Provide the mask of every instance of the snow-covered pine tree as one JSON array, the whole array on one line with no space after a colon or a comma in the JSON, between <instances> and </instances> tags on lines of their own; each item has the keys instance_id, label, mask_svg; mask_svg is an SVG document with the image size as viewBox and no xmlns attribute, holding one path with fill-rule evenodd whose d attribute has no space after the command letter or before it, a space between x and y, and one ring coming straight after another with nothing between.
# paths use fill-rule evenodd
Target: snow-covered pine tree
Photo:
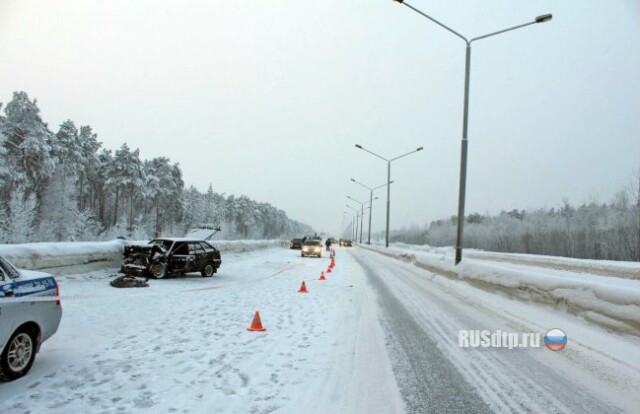
<instances>
[{"instance_id":1,"label":"snow-covered pine tree","mask_svg":"<svg viewBox=\"0 0 640 414\"><path fill-rule=\"evenodd\" d=\"M59 165L49 182L44 194L40 216L40 235L39 240L44 241L67 241L73 239L76 233L76 220L79 213L77 207L77 188L75 185L75 177L65 173L65 166Z\"/></svg>"},{"instance_id":2,"label":"snow-covered pine tree","mask_svg":"<svg viewBox=\"0 0 640 414\"><path fill-rule=\"evenodd\" d=\"M19 186L25 189L27 197L31 194L35 194L37 203L41 201L49 178L55 167L54 160L51 155L50 139L52 134L40 117L35 98L32 102L25 92L14 92L12 100L5 106L5 116L0 124L2 139L2 143L5 152L4 159L11 172L2 185L2 200L9 200L12 192Z\"/></svg>"},{"instance_id":3,"label":"snow-covered pine tree","mask_svg":"<svg viewBox=\"0 0 640 414\"><path fill-rule=\"evenodd\" d=\"M4 229L4 241L7 243L22 243L34 241L34 227L36 219L38 207L35 195L33 193L26 196L24 190L18 189L11 194L9 205L9 211L4 213L6 218Z\"/></svg>"}]
</instances>

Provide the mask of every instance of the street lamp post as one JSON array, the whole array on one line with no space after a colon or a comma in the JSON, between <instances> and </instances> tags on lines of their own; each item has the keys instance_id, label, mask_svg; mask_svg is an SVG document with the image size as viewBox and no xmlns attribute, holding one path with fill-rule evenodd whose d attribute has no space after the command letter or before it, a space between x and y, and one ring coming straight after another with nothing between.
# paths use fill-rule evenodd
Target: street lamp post
<instances>
[{"instance_id":1,"label":"street lamp post","mask_svg":"<svg viewBox=\"0 0 640 414\"><path fill-rule=\"evenodd\" d=\"M353 236L353 229L354 217L350 214L345 211L343 213L343 218L346 217L347 217L350 219L349 226L348 225L346 230L345 228L345 234L348 234L350 238L351 237Z\"/></svg>"},{"instance_id":2,"label":"street lamp post","mask_svg":"<svg viewBox=\"0 0 640 414\"><path fill-rule=\"evenodd\" d=\"M363 150L387 162L388 167L387 170L387 194L386 235L386 241L385 245L388 249L389 243L389 232L390 210L390 187L391 181L390 176L391 166L391 162L409 155L422 150L423 146L418 148L405 154L401 155L391 159L388 159L362 147L361 145L355 144L356 148Z\"/></svg>"},{"instance_id":3,"label":"street lamp post","mask_svg":"<svg viewBox=\"0 0 640 414\"><path fill-rule=\"evenodd\" d=\"M367 244L371 245L370 244L371 228L372 216L372 211L373 191L375 190L383 187L387 185L386 183L376 187L371 188L352 178L351 177L351 181L364 187L370 191L370 209L369 214L368 235L368 239ZM393 183L393 181L390 182Z\"/></svg>"},{"instance_id":4,"label":"street lamp post","mask_svg":"<svg viewBox=\"0 0 640 414\"><path fill-rule=\"evenodd\" d=\"M360 204L361 208L360 218L361 216L360 223L360 239L359 243L362 243L363 222L364 218L364 202L359 202L361 201L356 200L349 196L346 197ZM356 233L356 242L358 238ZM349 206L347 205L347 207L351 207Z\"/></svg>"},{"instance_id":5,"label":"street lamp post","mask_svg":"<svg viewBox=\"0 0 640 414\"><path fill-rule=\"evenodd\" d=\"M466 45L465 74L464 99L463 122L463 134L461 146L461 157L458 208L456 249L455 262L456 266L462 259L462 248L465 205L466 182L468 139L467 135L468 125L468 113L470 70L471 42L483 39L514 30L534 24L547 22L552 19L552 14L546 14L538 16L533 21L481 36L468 40L468 39L435 19L407 3L403 0L393 0L404 5L465 41Z\"/></svg>"},{"instance_id":6,"label":"street lamp post","mask_svg":"<svg viewBox=\"0 0 640 414\"><path fill-rule=\"evenodd\" d=\"M342 234L342 238L346 238L348 235L352 233L351 226L352 228L353 221L353 217L350 215L345 211L343 213L343 226L344 224L344 220L347 219L348 223L344 230Z\"/></svg>"},{"instance_id":7,"label":"street lamp post","mask_svg":"<svg viewBox=\"0 0 640 414\"><path fill-rule=\"evenodd\" d=\"M358 217L360 213L359 213L357 209L354 208L349 205L347 205L345 206L349 208L354 211L355 211L356 215L355 217L356 221L355 233L354 237L354 241L358 242L357 241L358 237L357 238L358 230ZM362 226L362 218L360 218L360 226Z\"/></svg>"},{"instance_id":8,"label":"street lamp post","mask_svg":"<svg viewBox=\"0 0 640 414\"><path fill-rule=\"evenodd\" d=\"M361 215L360 236L360 243L362 243L363 224L364 216L364 210L365 210L364 206L368 203L369 203L369 207L367 208L371 208L372 204L372 201L378 199L378 197L374 198L372 198L368 201L363 201L365 202L360 201L349 196L347 196L347 198L361 205ZM370 211L369 216L370 218L369 223L371 223L371 213ZM367 244L370 244L370 234L369 237L369 243ZM370 226L369 228L369 233L370 231Z\"/></svg>"}]
</instances>

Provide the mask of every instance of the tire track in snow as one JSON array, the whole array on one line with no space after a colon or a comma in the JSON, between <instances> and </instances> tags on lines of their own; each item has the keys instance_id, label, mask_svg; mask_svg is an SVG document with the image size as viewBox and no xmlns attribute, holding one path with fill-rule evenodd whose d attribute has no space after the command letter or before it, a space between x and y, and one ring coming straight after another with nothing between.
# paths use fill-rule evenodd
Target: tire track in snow
<instances>
[{"instance_id":1,"label":"tire track in snow","mask_svg":"<svg viewBox=\"0 0 640 414\"><path fill-rule=\"evenodd\" d=\"M378 273L358 257L354 257L364 269L372 285L378 293L378 299L384 312L382 319L392 350L392 359L395 373L408 413L441 413L445 412L490 413L490 408L458 371L445 355L441 352L434 340L417 322L398 299L393 295Z\"/></svg>"}]
</instances>

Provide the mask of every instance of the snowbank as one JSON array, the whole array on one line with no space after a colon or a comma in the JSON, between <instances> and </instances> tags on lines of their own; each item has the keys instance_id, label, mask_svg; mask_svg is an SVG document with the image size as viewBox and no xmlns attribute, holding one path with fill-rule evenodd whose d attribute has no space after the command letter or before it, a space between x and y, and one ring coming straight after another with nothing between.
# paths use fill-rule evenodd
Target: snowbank
<instances>
[{"instance_id":1,"label":"snowbank","mask_svg":"<svg viewBox=\"0 0 640 414\"><path fill-rule=\"evenodd\" d=\"M0 255L5 257L18 267L28 269L53 271L57 269L61 271L66 267L90 264L96 264L96 268L103 267L108 267L110 263L121 260L123 249L126 241L118 239L113 241L103 242L76 242L13 244L0 245Z\"/></svg>"},{"instance_id":2,"label":"snowbank","mask_svg":"<svg viewBox=\"0 0 640 414\"><path fill-rule=\"evenodd\" d=\"M209 240L216 248L220 250L224 258L224 252L244 252L273 247L287 247L289 242L285 240ZM130 244L147 244L149 240L138 241L130 242Z\"/></svg>"},{"instance_id":3,"label":"snowbank","mask_svg":"<svg viewBox=\"0 0 640 414\"><path fill-rule=\"evenodd\" d=\"M606 276L613 276L640 280L640 262L601 260L580 259L556 256L535 255L531 254L491 252L473 249L464 249L464 257L485 260L498 261L539 266L548 267L561 270L566 270L584 272ZM401 243L393 243L392 245L403 249L428 252L453 256L454 247L434 247L426 245L412 245Z\"/></svg>"},{"instance_id":4,"label":"snowbank","mask_svg":"<svg viewBox=\"0 0 640 414\"><path fill-rule=\"evenodd\" d=\"M580 273L534 266L490 261L466 258L456 267L449 250L438 249L438 253L398 247L385 248L373 246L367 248L392 257L407 261L432 272L454 279L463 280L479 288L524 300L544 303L557 309L578 315L596 324L624 333L640 336L640 281L608 276ZM590 266L594 263L584 263Z\"/></svg>"},{"instance_id":5,"label":"snowbank","mask_svg":"<svg viewBox=\"0 0 640 414\"><path fill-rule=\"evenodd\" d=\"M130 244L146 244L148 241L137 241L133 242L118 239L113 241L103 242L71 242L15 244L0 245L0 255L6 258L19 268L47 271L55 275L60 275L85 272L107 268L117 268L121 265L124 246ZM233 241L214 241L213 243L221 252L224 259L224 252L243 252L272 247L284 247L289 242L281 240L235 240Z\"/></svg>"},{"instance_id":6,"label":"snowbank","mask_svg":"<svg viewBox=\"0 0 640 414\"><path fill-rule=\"evenodd\" d=\"M273 247L288 247L288 240L235 240L233 241L212 241L215 247L219 249L224 256L224 252L241 252Z\"/></svg>"}]
</instances>

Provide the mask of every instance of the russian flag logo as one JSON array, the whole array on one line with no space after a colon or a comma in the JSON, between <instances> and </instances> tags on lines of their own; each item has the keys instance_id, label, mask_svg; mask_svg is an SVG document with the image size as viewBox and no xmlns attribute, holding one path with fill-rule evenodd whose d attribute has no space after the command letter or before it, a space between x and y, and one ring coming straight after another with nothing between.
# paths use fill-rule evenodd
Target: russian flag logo
<instances>
[{"instance_id":1,"label":"russian flag logo","mask_svg":"<svg viewBox=\"0 0 640 414\"><path fill-rule=\"evenodd\" d=\"M544 339L544 343L546 347L550 350L555 351L560 351L565 348L567 341L567 337L565 333L559 329L555 328L550 330L545 334Z\"/></svg>"}]
</instances>

